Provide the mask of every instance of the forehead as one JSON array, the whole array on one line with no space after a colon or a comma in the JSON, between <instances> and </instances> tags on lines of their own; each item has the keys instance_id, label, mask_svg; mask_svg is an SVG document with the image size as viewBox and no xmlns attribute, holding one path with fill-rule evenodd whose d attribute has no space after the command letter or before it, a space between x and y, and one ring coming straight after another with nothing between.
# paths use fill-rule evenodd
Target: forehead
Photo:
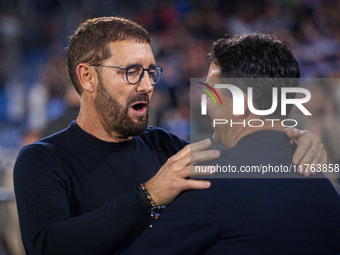
<instances>
[{"instance_id":1,"label":"forehead","mask_svg":"<svg viewBox=\"0 0 340 255\"><path fill-rule=\"evenodd\" d=\"M111 53L111 57L104 62L116 65L120 65L124 66L132 64L140 64L144 66L148 66L151 64L155 64L155 61L150 44L146 43L139 43L132 40L125 41L120 41L112 42L108 44Z\"/></svg>"}]
</instances>

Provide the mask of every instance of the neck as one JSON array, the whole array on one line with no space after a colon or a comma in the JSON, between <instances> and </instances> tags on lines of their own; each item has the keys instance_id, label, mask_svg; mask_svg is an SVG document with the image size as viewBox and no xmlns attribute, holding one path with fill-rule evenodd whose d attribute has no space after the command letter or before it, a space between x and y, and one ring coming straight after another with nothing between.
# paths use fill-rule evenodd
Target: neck
<instances>
[{"instance_id":1,"label":"neck","mask_svg":"<svg viewBox=\"0 0 340 255\"><path fill-rule=\"evenodd\" d=\"M127 141L132 139L133 137L122 138L119 134L111 129L109 125L96 111L93 107L89 107L85 104L81 104L80 111L76 121L80 128L81 128L86 132L99 139L103 141L110 142L122 142Z\"/></svg>"},{"instance_id":2,"label":"neck","mask_svg":"<svg viewBox=\"0 0 340 255\"><path fill-rule=\"evenodd\" d=\"M268 122L264 121L264 125L261 127L251 127L247 125L249 119L260 119L257 117L254 118L246 118L245 121L246 125L244 128L243 125L235 125L235 127L229 127L230 131L227 136L226 135L222 141L221 141L223 145L227 147L228 148L235 146L242 138L252 133L265 130L273 130L280 131L284 132L284 127L278 123L276 122Z\"/></svg>"}]
</instances>

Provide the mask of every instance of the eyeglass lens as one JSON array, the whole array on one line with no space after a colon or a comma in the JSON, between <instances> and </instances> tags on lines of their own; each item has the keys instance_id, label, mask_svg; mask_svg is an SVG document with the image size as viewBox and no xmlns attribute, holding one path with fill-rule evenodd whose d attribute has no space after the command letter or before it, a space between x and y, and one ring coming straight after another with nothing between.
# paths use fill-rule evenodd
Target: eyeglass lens
<instances>
[{"instance_id":1,"label":"eyeglass lens","mask_svg":"<svg viewBox=\"0 0 340 255\"><path fill-rule=\"evenodd\" d=\"M128 82L132 84L135 84L139 82L142 78L144 74L144 70L142 66L138 65L134 65L129 67L128 67L126 71L126 77ZM160 67L155 66L148 69L148 74L150 81L151 84L156 84L159 80L162 72Z\"/></svg>"}]
</instances>

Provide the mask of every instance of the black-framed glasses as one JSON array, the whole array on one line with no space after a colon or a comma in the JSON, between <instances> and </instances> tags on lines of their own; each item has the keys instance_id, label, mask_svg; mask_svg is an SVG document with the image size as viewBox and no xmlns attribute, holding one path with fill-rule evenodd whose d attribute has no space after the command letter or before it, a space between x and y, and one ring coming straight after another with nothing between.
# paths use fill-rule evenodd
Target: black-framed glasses
<instances>
[{"instance_id":1,"label":"black-framed glasses","mask_svg":"<svg viewBox=\"0 0 340 255\"><path fill-rule=\"evenodd\" d=\"M90 66L99 67L103 67L116 68L120 69L125 70L126 75L126 79L129 84L136 84L142 79L144 75L144 71L147 71L150 81L151 84L154 85L160 80L163 69L159 66L155 66L148 68L144 68L140 65L139 64L135 64L125 67L116 66L96 65L92 65Z\"/></svg>"}]
</instances>

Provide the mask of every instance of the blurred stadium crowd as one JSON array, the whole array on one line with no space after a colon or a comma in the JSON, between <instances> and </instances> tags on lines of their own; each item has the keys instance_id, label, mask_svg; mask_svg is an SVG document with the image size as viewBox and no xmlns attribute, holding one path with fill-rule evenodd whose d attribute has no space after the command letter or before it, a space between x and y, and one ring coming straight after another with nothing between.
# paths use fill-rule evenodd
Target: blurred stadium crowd
<instances>
[{"instance_id":1,"label":"blurred stadium crowd","mask_svg":"<svg viewBox=\"0 0 340 255\"><path fill-rule=\"evenodd\" d=\"M91 17L116 15L132 19L143 25L151 33L153 49L157 63L165 69L162 78L157 85L151 105L150 124L165 128L185 139L189 139L189 92L190 78L204 77L207 73L209 62L207 55L214 41L226 34L253 32L271 33L289 42L300 64L303 77L340 78L340 0L316 0L238 1L216 0L159 1L153 0L142 1L132 0L116 1L102 0L0 0L0 158L1 180L5 180L7 170L11 168L19 148L25 144L67 126L76 116L79 103L71 84L65 66L65 48L68 42L68 37L82 21ZM306 127L321 136L333 163L340 163L340 145L334 143L340 136L338 105L340 96L339 90L333 87L315 87L317 101L310 101L314 116L318 115L332 126L326 127L319 122L306 124ZM15 240L8 237L11 229L0 217L0 224L7 234L0 234L0 254L22 254ZM11 196L5 193L0 195L3 200L10 200ZM10 215L9 210L3 214Z\"/></svg>"}]
</instances>

